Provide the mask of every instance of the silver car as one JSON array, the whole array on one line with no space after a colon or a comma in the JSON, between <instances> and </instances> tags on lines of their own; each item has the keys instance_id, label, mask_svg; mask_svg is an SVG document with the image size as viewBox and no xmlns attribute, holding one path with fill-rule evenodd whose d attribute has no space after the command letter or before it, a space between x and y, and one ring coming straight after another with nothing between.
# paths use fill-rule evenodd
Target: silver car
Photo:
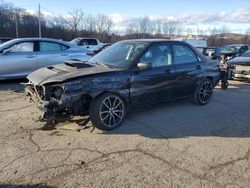
<instances>
[{"instance_id":1,"label":"silver car","mask_svg":"<svg viewBox=\"0 0 250 188\"><path fill-rule=\"evenodd\" d=\"M91 52L86 49L81 48L74 44L58 40L43 38L24 38L22 39L16 39L12 40L0 45L0 80L14 79L19 78L25 78L29 74L39 68L51 65L62 63L67 60L73 59L74 60L86 61L91 58Z\"/></svg>"}]
</instances>

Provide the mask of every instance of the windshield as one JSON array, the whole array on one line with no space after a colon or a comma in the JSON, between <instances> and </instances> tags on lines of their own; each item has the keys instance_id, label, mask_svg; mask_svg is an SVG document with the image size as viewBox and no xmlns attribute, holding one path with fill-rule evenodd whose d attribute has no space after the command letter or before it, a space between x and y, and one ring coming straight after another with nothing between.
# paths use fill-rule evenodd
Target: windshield
<instances>
[{"instance_id":1,"label":"windshield","mask_svg":"<svg viewBox=\"0 0 250 188\"><path fill-rule=\"evenodd\" d=\"M4 43L0 44L0 50L5 47L10 43L13 41L11 40L9 41L8 41Z\"/></svg>"},{"instance_id":2,"label":"windshield","mask_svg":"<svg viewBox=\"0 0 250 188\"><path fill-rule=\"evenodd\" d=\"M250 50L248 51L247 51L241 56L244 57L250 57Z\"/></svg>"},{"instance_id":3,"label":"windshield","mask_svg":"<svg viewBox=\"0 0 250 188\"><path fill-rule=\"evenodd\" d=\"M237 47L235 46L226 46L221 50L224 51L228 51L233 52L237 51Z\"/></svg>"},{"instance_id":4,"label":"windshield","mask_svg":"<svg viewBox=\"0 0 250 188\"><path fill-rule=\"evenodd\" d=\"M130 65L141 52L146 48L148 44L147 43L137 42L119 42L112 45L92 58L88 62L93 63L103 64L111 68L116 68L125 69L129 67Z\"/></svg>"},{"instance_id":5,"label":"windshield","mask_svg":"<svg viewBox=\"0 0 250 188\"><path fill-rule=\"evenodd\" d=\"M79 38L78 38L71 40L70 43L78 44L81 39Z\"/></svg>"}]
</instances>

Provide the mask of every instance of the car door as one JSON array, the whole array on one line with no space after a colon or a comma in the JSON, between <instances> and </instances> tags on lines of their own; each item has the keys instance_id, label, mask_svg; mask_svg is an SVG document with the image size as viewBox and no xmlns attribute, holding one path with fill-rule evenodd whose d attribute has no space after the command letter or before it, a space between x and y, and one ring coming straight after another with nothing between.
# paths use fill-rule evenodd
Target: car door
<instances>
[{"instance_id":1,"label":"car door","mask_svg":"<svg viewBox=\"0 0 250 188\"><path fill-rule=\"evenodd\" d=\"M25 42L19 42L14 44L7 49L9 51L6 53L1 55L0 58L0 77L7 78L21 78L25 77L32 72L37 69L37 54L34 49L35 49L35 46L33 41L27 41Z\"/></svg>"},{"instance_id":2,"label":"car door","mask_svg":"<svg viewBox=\"0 0 250 188\"><path fill-rule=\"evenodd\" d=\"M200 75L202 72L203 67L204 69L204 64L200 59L196 53L187 45L178 43L172 45L173 57L173 63L175 67L176 71L176 83L175 81L176 86L174 90L174 97L176 98L180 98L192 95L196 87L197 79L198 79L197 75Z\"/></svg>"},{"instance_id":3,"label":"car door","mask_svg":"<svg viewBox=\"0 0 250 188\"><path fill-rule=\"evenodd\" d=\"M67 51L67 50L69 47L65 45L59 43L47 41L39 41L39 49L37 53L38 59L38 66L39 68L51 65L63 63L66 60L70 59L70 55Z\"/></svg>"},{"instance_id":4,"label":"car door","mask_svg":"<svg viewBox=\"0 0 250 188\"><path fill-rule=\"evenodd\" d=\"M135 70L131 78L130 94L131 100L131 104L130 105L134 108L163 102L171 99L172 95L172 90L174 86L175 74L175 69L172 63L171 47L167 44L155 44L148 49L141 58L139 62L146 62L152 65L152 68L145 70Z\"/></svg>"}]
</instances>

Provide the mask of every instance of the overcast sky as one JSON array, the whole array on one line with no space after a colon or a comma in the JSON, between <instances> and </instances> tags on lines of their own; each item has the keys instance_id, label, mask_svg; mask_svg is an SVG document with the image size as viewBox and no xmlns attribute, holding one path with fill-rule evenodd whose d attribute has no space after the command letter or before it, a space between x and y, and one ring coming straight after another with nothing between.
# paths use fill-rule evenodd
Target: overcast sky
<instances>
[{"instance_id":1,"label":"overcast sky","mask_svg":"<svg viewBox=\"0 0 250 188\"><path fill-rule=\"evenodd\" d=\"M42 12L46 15L67 15L68 11L78 8L82 9L84 12L92 14L104 14L111 17L115 24L115 29L122 30L126 25L129 20L147 15L152 19L156 19L167 20L171 19L180 21L187 27L194 28L198 26L205 28L219 27L225 24L233 32L237 32L244 33L248 27L250 29L250 0L39 0L41 1L33 0L0 0L4 2L10 2L17 6L27 9L30 11L36 11L39 1L42 8Z\"/></svg>"}]
</instances>

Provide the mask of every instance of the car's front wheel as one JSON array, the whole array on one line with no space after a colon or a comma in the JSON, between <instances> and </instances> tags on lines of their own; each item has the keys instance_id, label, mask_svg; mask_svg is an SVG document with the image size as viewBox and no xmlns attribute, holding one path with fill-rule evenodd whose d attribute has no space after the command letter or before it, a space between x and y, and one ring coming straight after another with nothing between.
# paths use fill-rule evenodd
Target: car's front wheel
<instances>
[{"instance_id":1,"label":"car's front wheel","mask_svg":"<svg viewBox=\"0 0 250 188\"><path fill-rule=\"evenodd\" d=\"M94 126L98 128L99 129L109 131L114 129L121 125L125 117L126 113L126 107L123 98L116 94L112 93L105 93L95 99L91 102L89 112L90 118Z\"/></svg>"},{"instance_id":2,"label":"car's front wheel","mask_svg":"<svg viewBox=\"0 0 250 188\"><path fill-rule=\"evenodd\" d=\"M200 105L204 105L210 102L211 99L213 94L213 84L211 80L207 78L202 81L201 82L197 87L195 92L193 96L193 103Z\"/></svg>"}]
</instances>

